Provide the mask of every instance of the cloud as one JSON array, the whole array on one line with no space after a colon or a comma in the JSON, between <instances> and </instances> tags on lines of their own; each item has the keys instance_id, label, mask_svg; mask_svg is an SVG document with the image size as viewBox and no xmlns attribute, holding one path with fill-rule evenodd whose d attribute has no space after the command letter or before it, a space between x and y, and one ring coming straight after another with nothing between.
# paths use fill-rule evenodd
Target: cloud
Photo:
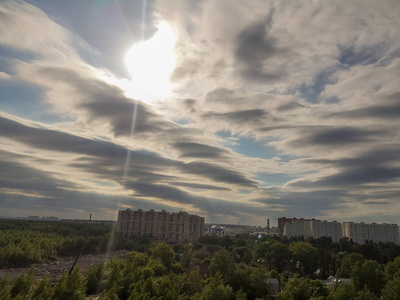
<instances>
[{"instance_id":1,"label":"cloud","mask_svg":"<svg viewBox=\"0 0 400 300\"><path fill-rule=\"evenodd\" d=\"M320 128L311 128L303 129L299 135L301 137L294 141L290 142L291 147L292 146L323 145L336 146L345 146L350 144L367 142L373 140L371 139L375 134L375 136L380 135L385 133L384 131L374 130L369 130L358 128L354 128L347 126L348 127Z\"/></svg>"},{"instance_id":2,"label":"cloud","mask_svg":"<svg viewBox=\"0 0 400 300\"><path fill-rule=\"evenodd\" d=\"M123 28L113 36L107 30L105 39L97 39L99 17L79 11L60 15L61 9L39 4L47 14L26 2L5 1L0 6L0 53L7 68L0 76L4 85L10 77L20 86L35 85L35 101L53 118L41 119L34 110L23 119L4 113L0 113L1 158L2 172L1 207L16 213L26 200L26 207L38 212L52 206L70 213L85 213L92 207L105 216L120 207L165 208L169 210L189 210L217 220L264 222L266 217L293 216L338 218L357 211L355 218L376 219L377 206L382 219L394 219L387 203L395 210L400 206L398 199L400 134L395 130L399 124L399 68L400 64L399 5L393 1L377 1L361 0L350 3L340 0L328 5L322 1L258 1L234 3L226 0L215 2L155 0L154 11L148 11L146 16L168 22L177 34L177 68L173 76L174 96L149 105L125 95L128 78L120 78L100 66L110 65L111 60L120 70L122 57L110 57L110 53L124 52L117 47L131 43L119 39L130 34ZM7 93L0 109L12 113L22 108L11 102L12 95ZM19 102L29 111L33 100L24 93ZM281 185L274 187L267 179L275 174L282 179ZM124 15L139 4L122 5ZM87 43L99 47L93 53ZM115 6L104 12L109 17ZM80 16L75 25L73 15ZM67 24L70 31L58 24ZM112 26L122 26L120 20ZM149 31L155 29L147 22ZM141 22L135 18L130 24ZM79 24L91 25L83 29Z\"/></svg>"},{"instance_id":3,"label":"cloud","mask_svg":"<svg viewBox=\"0 0 400 300\"><path fill-rule=\"evenodd\" d=\"M0 81L5 80L3 81L10 79L11 77L10 75L4 72L0 72Z\"/></svg>"},{"instance_id":4,"label":"cloud","mask_svg":"<svg viewBox=\"0 0 400 300\"><path fill-rule=\"evenodd\" d=\"M24 2L10 1L3 1L0 7L0 26L2 29L0 32L0 43L18 50L29 51L34 53L39 56L45 57L52 60L63 61L74 59L79 59L75 51L70 45L72 38L68 31L49 19L42 11L35 7Z\"/></svg>"},{"instance_id":5,"label":"cloud","mask_svg":"<svg viewBox=\"0 0 400 300\"><path fill-rule=\"evenodd\" d=\"M271 29L273 13L264 20L252 25L240 32L237 38L237 43L234 54L236 64L238 65L238 71L241 77L248 80L259 82L266 82L280 80L285 74L285 70L281 68L279 69L266 70L265 65L266 61L270 58L278 55L285 51L284 49L279 49L277 45L278 40L274 37L268 36L268 31Z\"/></svg>"},{"instance_id":6,"label":"cloud","mask_svg":"<svg viewBox=\"0 0 400 300\"><path fill-rule=\"evenodd\" d=\"M205 158L209 158L218 159L225 158L229 156L229 152L225 149L203 144L190 142L178 142L173 144L173 147L179 151L179 157Z\"/></svg>"}]
</instances>

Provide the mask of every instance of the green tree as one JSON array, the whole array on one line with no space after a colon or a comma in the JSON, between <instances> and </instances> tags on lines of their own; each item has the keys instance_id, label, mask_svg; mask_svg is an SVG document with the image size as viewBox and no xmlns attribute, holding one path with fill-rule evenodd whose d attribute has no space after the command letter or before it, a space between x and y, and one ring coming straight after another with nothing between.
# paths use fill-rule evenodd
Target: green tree
<instances>
[{"instance_id":1,"label":"green tree","mask_svg":"<svg viewBox=\"0 0 400 300\"><path fill-rule=\"evenodd\" d=\"M85 300L86 282L84 276L80 273L79 266L74 268L70 275L68 275L65 273L63 274L57 283L54 288L54 299L58 299L61 300L65 299L74 300Z\"/></svg>"},{"instance_id":2,"label":"green tree","mask_svg":"<svg viewBox=\"0 0 400 300\"><path fill-rule=\"evenodd\" d=\"M215 255L213 259L209 268L211 275L215 276L218 272L226 282L230 282L236 269L236 266L234 261L232 257L229 252L228 252L224 249L220 249Z\"/></svg>"},{"instance_id":3,"label":"green tree","mask_svg":"<svg viewBox=\"0 0 400 300\"><path fill-rule=\"evenodd\" d=\"M4 279L0 279L0 299L9 300L11 299L10 283L8 279L8 278Z\"/></svg>"},{"instance_id":4,"label":"green tree","mask_svg":"<svg viewBox=\"0 0 400 300\"><path fill-rule=\"evenodd\" d=\"M400 299L400 278L395 278L387 283L383 289L382 291L382 295L381 299L384 300L396 300Z\"/></svg>"},{"instance_id":5,"label":"green tree","mask_svg":"<svg viewBox=\"0 0 400 300\"><path fill-rule=\"evenodd\" d=\"M146 266L154 271L154 275L157 277L159 277L167 274L168 272L167 268L166 267L160 260L154 259L152 257L152 260L151 258Z\"/></svg>"},{"instance_id":6,"label":"green tree","mask_svg":"<svg viewBox=\"0 0 400 300\"><path fill-rule=\"evenodd\" d=\"M240 290L236 293L236 300L246 300L247 298L247 296L245 292L242 289Z\"/></svg>"},{"instance_id":7,"label":"green tree","mask_svg":"<svg viewBox=\"0 0 400 300\"><path fill-rule=\"evenodd\" d=\"M228 248L234 245L234 241L233 241L232 237L228 236L223 236L219 238L219 244L220 246L225 248L226 250L230 249Z\"/></svg>"},{"instance_id":8,"label":"green tree","mask_svg":"<svg viewBox=\"0 0 400 300\"><path fill-rule=\"evenodd\" d=\"M182 282L181 292L186 295L191 296L195 295L197 293L201 293L203 289L202 280L202 278L199 270L195 270L186 275L184 275L183 284Z\"/></svg>"},{"instance_id":9,"label":"green tree","mask_svg":"<svg viewBox=\"0 0 400 300\"><path fill-rule=\"evenodd\" d=\"M366 289L358 291L357 296L353 299L356 300L377 300L377 297L370 291Z\"/></svg>"},{"instance_id":10,"label":"green tree","mask_svg":"<svg viewBox=\"0 0 400 300\"><path fill-rule=\"evenodd\" d=\"M388 277L389 280L391 280L395 278L400 278L400 256L396 258L395 259L393 262L389 262L386 266L385 268L385 272Z\"/></svg>"},{"instance_id":11,"label":"green tree","mask_svg":"<svg viewBox=\"0 0 400 300\"><path fill-rule=\"evenodd\" d=\"M381 290L384 286L386 282L385 275L383 271L383 266L377 262L372 260L368 260L363 263L359 260L352 269L351 278L357 291L361 291L365 289L365 288L369 291L376 295L380 295Z\"/></svg>"},{"instance_id":12,"label":"green tree","mask_svg":"<svg viewBox=\"0 0 400 300\"><path fill-rule=\"evenodd\" d=\"M51 282L49 277L44 277L39 283L35 289L32 295L32 299L35 300L49 300L53 299L54 290L51 285Z\"/></svg>"},{"instance_id":13,"label":"green tree","mask_svg":"<svg viewBox=\"0 0 400 300\"><path fill-rule=\"evenodd\" d=\"M318 263L318 250L309 243L305 242L294 242L290 244L289 248L292 253L293 259L295 264L295 268L299 270L301 274L305 274L310 275L316 270Z\"/></svg>"},{"instance_id":14,"label":"green tree","mask_svg":"<svg viewBox=\"0 0 400 300\"><path fill-rule=\"evenodd\" d=\"M154 248L152 251L152 255L151 256L152 258L160 260L167 269L168 270L170 270L175 258L175 253L171 247L168 244L164 243L158 243Z\"/></svg>"},{"instance_id":15,"label":"green tree","mask_svg":"<svg viewBox=\"0 0 400 300\"><path fill-rule=\"evenodd\" d=\"M193 254L193 249L192 245L188 244L185 244L182 258L182 265L184 268L188 268L192 260Z\"/></svg>"},{"instance_id":16,"label":"green tree","mask_svg":"<svg viewBox=\"0 0 400 300\"><path fill-rule=\"evenodd\" d=\"M270 269L274 269L278 271L280 273L287 269L290 264L290 261L292 257L292 253L288 246L275 241L270 246L265 256L265 257L268 262L269 266Z\"/></svg>"},{"instance_id":17,"label":"green tree","mask_svg":"<svg viewBox=\"0 0 400 300\"><path fill-rule=\"evenodd\" d=\"M340 269L340 277L349 278L351 273L351 271L354 265L359 261L363 263L365 260L365 258L360 254L356 253L353 253L345 255L341 262Z\"/></svg>"},{"instance_id":18,"label":"green tree","mask_svg":"<svg viewBox=\"0 0 400 300\"><path fill-rule=\"evenodd\" d=\"M200 299L203 300L229 300L231 299L233 294L232 289L229 285L225 285L223 280L220 274L216 274L215 276L211 278L204 288L203 292Z\"/></svg>"},{"instance_id":19,"label":"green tree","mask_svg":"<svg viewBox=\"0 0 400 300\"><path fill-rule=\"evenodd\" d=\"M117 284L115 284L108 290L104 290L100 295L98 299L99 300L118 300L120 299L117 294Z\"/></svg>"},{"instance_id":20,"label":"green tree","mask_svg":"<svg viewBox=\"0 0 400 300\"><path fill-rule=\"evenodd\" d=\"M299 300L320 299L325 299L329 294L329 290L318 280L312 280L308 278L302 277L295 277L288 282L283 291L280 293L278 298L281 300Z\"/></svg>"},{"instance_id":21,"label":"green tree","mask_svg":"<svg viewBox=\"0 0 400 300\"><path fill-rule=\"evenodd\" d=\"M35 275L33 269L31 269L29 273L20 275L15 282L11 290L11 297L15 299L18 295L24 298L30 295L33 285L35 277Z\"/></svg>"},{"instance_id":22,"label":"green tree","mask_svg":"<svg viewBox=\"0 0 400 300\"><path fill-rule=\"evenodd\" d=\"M100 292L100 284L104 274L104 263L102 263L96 266L92 266L85 274L86 282L86 292L88 295L95 294Z\"/></svg>"},{"instance_id":23,"label":"green tree","mask_svg":"<svg viewBox=\"0 0 400 300\"><path fill-rule=\"evenodd\" d=\"M330 294L327 299L328 300L351 300L355 298L357 294L357 293L353 284L344 283L340 283Z\"/></svg>"}]
</instances>

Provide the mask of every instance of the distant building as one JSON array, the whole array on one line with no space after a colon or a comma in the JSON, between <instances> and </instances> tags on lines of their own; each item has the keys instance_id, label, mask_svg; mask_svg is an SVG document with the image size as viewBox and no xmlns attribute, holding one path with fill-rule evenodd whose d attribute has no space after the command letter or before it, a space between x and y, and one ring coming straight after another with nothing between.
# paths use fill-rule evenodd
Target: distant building
<instances>
[{"instance_id":1,"label":"distant building","mask_svg":"<svg viewBox=\"0 0 400 300\"><path fill-rule=\"evenodd\" d=\"M168 242L197 241L204 233L204 218L196 215L188 214L187 212L171 213L164 210L158 212L153 210L148 211L144 211L140 209L133 211L129 209L124 210L120 210L118 215L117 230L126 237L137 237L150 236L157 240Z\"/></svg>"},{"instance_id":2,"label":"distant building","mask_svg":"<svg viewBox=\"0 0 400 300\"><path fill-rule=\"evenodd\" d=\"M341 223L336 221L330 222L329 222L325 220L322 221L318 220L313 220L312 218L311 222L313 237L316 239L322 237L331 237L334 242L339 242L339 241L343 236L342 229L342 225Z\"/></svg>"},{"instance_id":3,"label":"distant building","mask_svg":"<svg viewBox=\"0 0 400 300\"><path fill-rule=\"evenodd\" d=\"M227 228L218 226L219 225L213 225L213 226L206 229L205 232L207 234L213 234L222 236L227 235L232 235L232 233L229 229L228 231Z\"/></svg>"},{"instance_id":4,"label":"distant building","mask_svg":"<svg viewBox=\"0 0 400 300\"><path fill-rule=\"evenodd\" d=\"M355 242L360 244L364 244L366 240L371 240L374 242L384 242L382 243L391 242L399 244L399 229L397 224L389 224L384 223L382 224L372 223L368 223L360 222L362 223L347 222L342 223L343 232L343 236L353 240Z\"/></svg>"},{"instance_id":5,"label":"distant building","mask_svg":"<svg viewBox=\"0 0 400 300\"><path fill-rule=\"evenodd\" d=\"M321 237L330 237L334 242L338 242L343 235L342 232L342 224L336 221L330 222L324 220L324 221L313 219L301 219L293 218L289 219L285 218L280 218L282 219L280 223L282 227L283 232L282 236L284 235L288 237L296 237L302 236L305 238L311 237L317 239ZM278 228L279 226L279 220L278 222Z\"/></svg>"},{"instance_id":6,"label":"distant building","mask_svg":"<svg viewBox=\"0 0 400 300\"><path fill-rule=\"evenodd\" d=\"M287 221L284 225L283 231L283 235L287 236L288 238L293 237L298 237L303 236L304 238L313 237L314 237L312 225L311 220L305 219L298 219L294 218L289 221Z\"/></svg>"},{"instance_id":7,"label":"distant building","mask_svg":"<svg viewBox=\"0 0 400 300\"><path fill-rule=\"evenodd\" d=\"M284 235L284 230L285 224L286 224L292 221L295 218L291 218L281 217L283 218L278 218L278 235L281 237L285 236Z\"/></svg>"},{"instance_id":8,"label":"distant building","mask_svg":"<svg viewBox=\"0 0 400 300\"><path fill-rule=\"evenodd\" d=\"M295 237L303 236L305 238L312 237L316 239L322 237L331 237L334 242L338 242L343 237L347 237L357 243L364 244L366 240L371 240L375 242L391 242L399 244L400 240L399 232L399 228L397 224L391 224L363 223L345 222L341 223L336 221L330 222L313 219L279 218L278 221L278 231L280 236Z\"/></svg>"},{"instance_id":9,"label":"distant building","mask_svg":"<svg viewBox=\"0 0 400 300\"><path fill-rule=\"evenodd\" d=\"M221 230L224 231L225 235L233 235L243 233L248 233L267 234L274 235L278 232L276 227L272 227L268 228L269 227L255 226L250 225L230 224L207 223L205 223L205 232L208 233L214 233L218 235L220 230L218 228L224 228ZM217 228L217 229L216 230L212 228Z\"/></svg>"}]
</instances>

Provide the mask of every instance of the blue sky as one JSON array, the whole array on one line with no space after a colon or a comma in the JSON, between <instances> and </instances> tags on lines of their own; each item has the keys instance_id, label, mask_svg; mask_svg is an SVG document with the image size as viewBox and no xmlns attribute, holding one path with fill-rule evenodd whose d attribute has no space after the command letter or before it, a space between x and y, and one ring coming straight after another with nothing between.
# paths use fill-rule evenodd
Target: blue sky
<instances>
[{"instance_id":1,"label":"blue sky","mask_svg":"<svg viewBox=\"0 0 400 300\"><path fill-rule=\"evenodd\" d=\"M116 219L118 209L136 208L176 211L183 210L206 217L206 222L234 223L263 225L268 217L274 226L278 217L300 217L344 221L386 222L397 223L400 206L400 97L400 31L400 6L397 1L301 1L228 1L168 0L138 1L118 0L64 1L33 0L29 1L1 1L0 10L0 215L13 217L33 215L78 218Z\"/></svg>"}]
</instances>

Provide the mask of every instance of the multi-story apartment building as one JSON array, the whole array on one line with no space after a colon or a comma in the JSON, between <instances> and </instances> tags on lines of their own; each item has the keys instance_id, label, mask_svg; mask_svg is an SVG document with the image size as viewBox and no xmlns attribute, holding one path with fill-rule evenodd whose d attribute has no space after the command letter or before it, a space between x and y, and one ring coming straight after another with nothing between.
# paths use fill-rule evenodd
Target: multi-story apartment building
<instances>
[{"instance_id":1,"label":"multi-story apartment building","mask_svg":"<svg viewBox=\"0 0 400 300\"><path fill-rule=\"evenodd\" d=\"M314 235L312 229L312 220L304 219L300 219L294 218L289 221L287 221L284 225L283 231L283 235L284 235L290 238L290 237L303 236L304 238L313 237Z\"/></svg>"},{"instance_id":2,"label":"multi-story apartment building","mask_svg":"<svg viewBox=\"0 0 400 300\"><path fill-rule=\"evenodd\" d=\"M398 244L400 243L400 236L398 224L391 224L363 223L345 222L341 223L336 221L331 222L312 219L282 218L278 218L278 229L280 236L294 237L297 236L319 238L324 236L331 237L334 242L338 242L343 237L347 237L357 243L364 244L366 240L371 240L375 242L392 242Z\"/></svg>"},{"instance_id":3,"label":"multi-story apartment building","mask_svg":"<svg viewBox=\"0 0 400 300\"><path fill-rule=\"evenodd\" d=\"M294 218L290 219L284 218L280 218L284 220L281 221L283 229L282 235L289 237L302 236L305 238L312 237L317 239L324 236L331 237L333 241L338 242L342 236L342 226L339 222L335 221L331 222L312 219L300 219ZM279 220L278 225L279 227Z\"/></svg>"},{"instance_id":4,"label":"multi-story apartment building","mask_svg":"<svg viewBox=\"0 0 400 300\"><path fill-rule=\"evenodd\" d=\"M124 210L120 210L118 216L117 231L127 237L137 237L150 236L157 240L168 242L195 241L203 235L204 231L204 218L196 215L191 215L186 212L172 213L163 210L159 212L152 210L148 211L144 211L140 209L133 211L129 209Z\"/></svg>"},{"instance_id":5,"label":"multi-story apartment building","mask_svg":"<svg viewBox=\"0 0 400 300\"><path fill-rule=\"evenodd\" d=\"M370 223L363 223L345 222L342 224L343 230L343 236L347 237L357 243L364 244L366 240L371 240L375 242L391 242L399 244L399 229L397 224L390 224L382 223L384 224Z\"/></svg>"},{"instance_id":6,"label":"multi-story apartment building","mask_svg":"<svg viewBox=\"0 0 400 300\"><path fill-rule=\"evenodd\" d=\"M327 237L331 237L334 242L338 242L343 236L341 223L336 221L330 222L326 221L326 220L322 221L318 220L311 220L311 228L312 226L313 237L317 239L318 238L326 236Z\"/></svg>"},{"instance_id":7,"label":"multi-story apartment building","mask_svg":"<svg viewBox=\"0 0 400 300\"><path fill-rule=\"evenodd\" d=\"M281 237L285 236L284 235L284 229L286 224L291 222L293 219L294 218L290 218L282 217L283 218L278 218L278 235Z\"/></svg>"}]
</instances>

